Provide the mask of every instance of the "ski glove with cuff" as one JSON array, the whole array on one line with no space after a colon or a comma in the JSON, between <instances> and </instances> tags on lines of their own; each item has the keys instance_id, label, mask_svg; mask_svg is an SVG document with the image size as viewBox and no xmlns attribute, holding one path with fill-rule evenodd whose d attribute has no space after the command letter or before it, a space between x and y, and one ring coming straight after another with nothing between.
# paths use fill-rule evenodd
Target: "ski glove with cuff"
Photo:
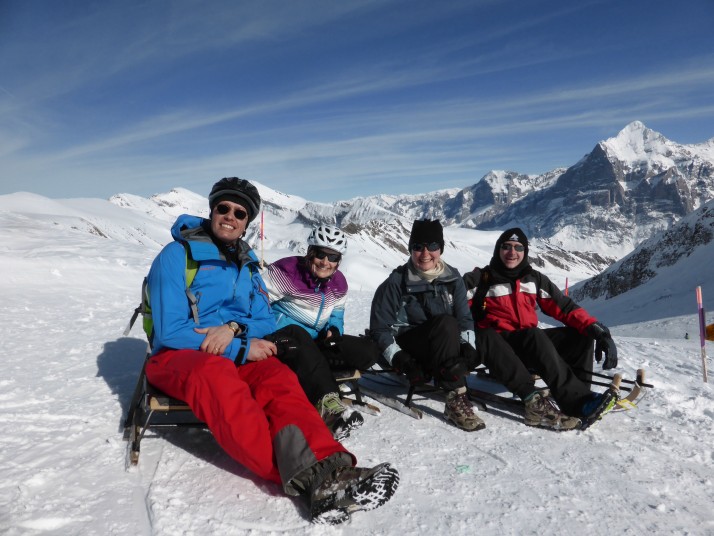
<instances>
[{"instance_id":1,"label":"ski glove with cuff","mask_svg":"<svg viewBox=\"0 0 714 536\"><path fill-rule=\"evenodd\" d=\"M587 334L596 340L595 350L595 359L599 364L604 355L604 361L602 366L603 370L613 369L618 365L617 348L611 336L608 328L598 321L587 327Z\"/></svg>"},{"instance_id":2,"label":"ski glove with cuff","mask_svg":"<svg viewBox=\"0 0 714 536\"><path fill-rule=\"evenodd\" d=\"M411 385L417 385L422 384L428 381L428 378L420 365L410 354L403 350L400 350L393 356L392 363L393 368L398 372L405 374Z\"/></svg>"}]
</instances>

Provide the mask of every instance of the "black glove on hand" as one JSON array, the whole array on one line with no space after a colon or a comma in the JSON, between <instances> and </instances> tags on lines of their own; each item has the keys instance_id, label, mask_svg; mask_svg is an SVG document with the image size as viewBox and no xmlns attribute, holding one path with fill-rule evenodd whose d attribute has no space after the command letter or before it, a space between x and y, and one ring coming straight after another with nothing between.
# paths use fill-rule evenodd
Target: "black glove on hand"
<instances>
[{"instance_id":1,"label":"black glove on hand","mask_svg":"<svg viewBox=\"0 0 714 536\"><path fill-rule=\"evenodd\" d=\"M460 345L460 355L464 361L468 371L472 371L477 367L482 364L477 351L472 345L463 341Z\"/></svg>"},{"instance_id":2,"label":"black glove on hand","mask_svg":"<svg viewBox=\"0 0 714 536\"><path fill-rule=\"evenodd\" d=\"M401 349L393 356L392 365L395 371L405 374L409 381L410 385L417 385L425 383L428 379L421 366L411 355Z\"/></svg>"},{"instance_id":3,"label":"black glove on hand","mask_svg":"<svg viewBox=\"0 0 714 536\"><path fill-rule=\"evenodd\" d=\"M276 345L277 351L276 357L283 361L287 361L294 357L298 346L296 340L290 337L279 337L271 334L265 337L265 340L272 342Z\"/></svg>"},{"instance_id":4,"label":"black glove on hand","mask_svg":"<svg viewBox=\"0 0 714 536\"><path fill-rule=\"evenodd\" d=\"M440 380L451 382L457 381L468 373L467 365L459 355L441 363L439 367L439 372Z\"/></svg>"},{"instance_id":5,"label":"black glove on hand","mask_svg":"<svg viewBox=\"0 0 714 536\"><path fill-rule=\"evenodd\" d=\"M317 341L324 346L331 346L337 343L342 339L342 335L337 327L332 326L327 329L323 330L318 334ZM328 333L330 334L329 338L327 337Z\"/></svg>"},{"instance_id":6,"label":"black glove on hand","mask_svg":"<svg viewBox=\"0 0 714 536\"><path fill-rule=\"evenodd\" d=\"M599 322L597 322L587 327L587 333L596 340L595 351L595 360L599 363L602 359L604 354L605 358L602 366L603 370L608 370L617 367L618 361L616 346L611 336L608 328Z\"/></svg>"}]
</instances>

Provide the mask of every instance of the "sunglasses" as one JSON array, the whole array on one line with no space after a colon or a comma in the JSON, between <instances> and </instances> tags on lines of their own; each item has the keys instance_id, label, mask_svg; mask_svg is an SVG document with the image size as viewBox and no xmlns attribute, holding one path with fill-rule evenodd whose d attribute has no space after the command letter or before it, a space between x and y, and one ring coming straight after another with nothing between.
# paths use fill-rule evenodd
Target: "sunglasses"
<instances>
[{"instance_id":1,"label":"sunglasses","mask_svg":"<svg viewBox=\"0 0 714 536\"><path fill-rule=\"evenodd\" d=\"M518 244L516 245L504 243L505 244L502 244L500 249L503 251L508 251L512 249L513 249L517 252L523 252L525 248L523 245Z\"/></svg>"},{"instance_id":2,"label":"sunglasses","mask_svg":"<svg viewBox=\"0 0 714 536\"><path fill-rule=\"evenodd\" d=\"M328 253L323 250L314 250L314 257L321 260L327 258L329 262L335 263L340 262L342 255L338 253Z\"/></svg>"},{"instance_id":3,"label":"sunglasses","mask_svg":"<svg viewBox=\"0 0 714 536\"><path fill-rule=\"evenodd\" d=\"M431 243L411 244L411 250L417 252L421 252L425 248L430 252L434 252L441 249L440 243L436 242L429 242Z\"/></svg>"},{"instance_id":4,"label":"sunglasses","mask_svg":"<svg viewBox=\"0 0 714 536\"><path fill-rule=\"evenodd\" d=\"M228 214L231 210L231 206L224 204L219 204L214 208L219 214L224 215ZM234 217L238 220L244 220L248 215L246 211L237 207L233 212Z\"/></svg>"}]
</instances>

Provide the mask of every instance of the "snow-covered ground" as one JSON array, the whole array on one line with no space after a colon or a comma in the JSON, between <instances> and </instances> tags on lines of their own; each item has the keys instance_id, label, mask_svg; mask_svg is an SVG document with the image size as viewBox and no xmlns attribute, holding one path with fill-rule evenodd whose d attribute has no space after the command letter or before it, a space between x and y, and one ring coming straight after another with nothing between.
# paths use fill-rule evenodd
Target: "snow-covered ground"
<instances>
[{"instance_id":1,"label":"snow-covered ground","mask_svg":"<svg viewBox=\"0 0 714 536\"><path fill-rule=\"evenodd\" d=\"M701 379L701 362L694 296L691 315L669 317L666 298L650 305L662 309L640 325L636 316L612 327L620 354L620 370L632 379L637 368L645 367L655 387L636 410L610 415L586 432L558 433L529 428L505 411L495 410L482 414L488 428L469 435L442 420L443 402L425 399L416 402L427 414L418 421L383 406L381 417L365 415L366 425L345 442L364 466L390 460L401 470L401 485L393 499L377 511L354 514L351 524L335 527L312 527L298 501L283 495L279 487L259 480L225 455L206 431L183 430L145 437L138 467L125 469L126 444L122 439L122 423L146 347L138 325L128 338L121 334L139 298L140 283L166 231L147 225L143 236L107 236L107 228L78 224L89 212L110 221L133 216L110 204L98 211L96 201L77 200L55 204L36 196L0 196L0 243L3 362L0 389L0 534L100 535L361 534L632 534L714 534L714 393ZM345 263L348 279L354 282L347 313L347 330L355 334L367 326L372 290L388 272L363 272L356 257ZM487 262L495 236L470 231L483 248L483 256L472 263L452 252L460 269ZM608 324L607 305L603 305L598 317ZM704 288L705 299L714 294L714 288Z\"/></svg>"}]
</instances>

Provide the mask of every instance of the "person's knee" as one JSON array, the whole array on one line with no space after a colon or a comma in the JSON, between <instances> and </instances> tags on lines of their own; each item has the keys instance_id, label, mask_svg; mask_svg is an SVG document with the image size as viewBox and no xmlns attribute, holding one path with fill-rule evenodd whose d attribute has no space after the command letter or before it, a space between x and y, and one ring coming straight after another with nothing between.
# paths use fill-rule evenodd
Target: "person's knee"
<instances>
[{"instance_id":1,"label":"person's knee","mask_svg":"<svg viewBox=\"0 0 714 536\"><path fill-rule=\"evenodd\" d=\"M460 334L461 330L457 319L450 315L437 315L432 319L433 325L433 329L438 331L439 333L450 334Z\"/></svg>"}]
</instances>

